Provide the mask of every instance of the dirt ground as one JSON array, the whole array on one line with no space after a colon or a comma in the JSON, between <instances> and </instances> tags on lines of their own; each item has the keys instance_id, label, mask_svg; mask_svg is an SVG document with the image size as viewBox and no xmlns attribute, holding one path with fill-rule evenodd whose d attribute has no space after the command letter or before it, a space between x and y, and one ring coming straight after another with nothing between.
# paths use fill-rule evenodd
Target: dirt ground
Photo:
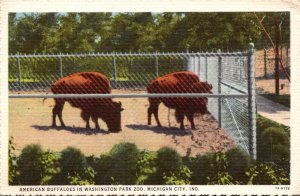
<instances>
[{"instance_id":1,"label":"dirt ground","mask_svg":"<svg viewBox=\"0 0 300 196\"><path fill-rule=\"evenodd\" d=\"M264 78L264 52L263 50L259 50L257 51L256 52L256 71L255 69L256 75L256 84L257 92L260 93L275 93L275 81L274 77L270 77ZM280 90L280 94L290 94L290 83L283 74L279 74L281 75L281 77L279 81ZM275 66L273 60L272 62L267 64L267 73L270 74L270 73L274 73ZM287 57L286 53L283 53L282 60L284 67L288 67L286 61L287 63ZM267 54L268 58L274 58L274 54L272 49L271 48L267 50ZM283 49L286 50L286 48ZM281 71L281 66L280 69Z\"/></svg>"},{"instance_id":2,"label":"dirt ground","mask_svg":"<svg viewBox=\"0 0 300 196\"><path fill-rule=\"evenodd\" d=\"M235 143L223 129L218 128L218 124L212 116L208 115L199 116L195 117L196 130L190 130L190 123L185 119L186 130L179 130L179 125L176 121L172 110L169 111L162 103L160 106L159 117L163 127L157 127L153 116L152 119L152 125L147 125L147 114L148 100L146 98L114 99L116 101L121 101L124 109L122 113L122 131L118 133L109 133L105 124L102 120L99 120L101 131L85 129L85 123L80 117L80 110L76 108L72 108L69 104L66 104L63 112L63 118L67 128L51 128L52 116L53 99L48 99L43 103L42 99L9 99L9 128L10 136L13 136L18 149L21 149L29 144L40 144L45 150L48 149L56 151L60 151L69 146L79 148L85 155L98 155L109 151L113 145L122 142L134 142L139 148L153 151L165 146L171 147L177 150L180 154L193 156L200 153L222 151L235 147ZM116 90L112 93L129 93L128 91L120 91ZM132 92L131 93L143 93L142 91ZM90 122L93 129L95 123Z\"/></svg>"},{"instance_id":3,"label":"dirt ground","mask_svg":"<svg viewBox=\"0 0 300 196\"><path fill-rule=\"evenodd\" d=\"M260 93L275 93L275 80L273 79L263 79L259 80L256 80L256 84L257 92ZM280 89L279 91L281 95L286 94L290 94L290 82L286 79L279 79L280 83L279 85ZM282 89L281 87L282 85Z\"/></svg>"}]
</instances>

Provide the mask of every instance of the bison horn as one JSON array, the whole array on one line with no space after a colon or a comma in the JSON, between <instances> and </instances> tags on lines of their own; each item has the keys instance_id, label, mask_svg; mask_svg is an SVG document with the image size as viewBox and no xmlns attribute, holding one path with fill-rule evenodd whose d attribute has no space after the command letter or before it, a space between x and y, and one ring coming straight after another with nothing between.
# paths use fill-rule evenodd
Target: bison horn
<instances>
[{"instance_id":1,"label":"bison horn","mask_svg":"<svg viewBox=\"0 0 300 196\"><path fill-rule=\"evenodd\" d=\"M119 100L119 105L121 108L122 104Z\"/></svg>"}]
</instances>

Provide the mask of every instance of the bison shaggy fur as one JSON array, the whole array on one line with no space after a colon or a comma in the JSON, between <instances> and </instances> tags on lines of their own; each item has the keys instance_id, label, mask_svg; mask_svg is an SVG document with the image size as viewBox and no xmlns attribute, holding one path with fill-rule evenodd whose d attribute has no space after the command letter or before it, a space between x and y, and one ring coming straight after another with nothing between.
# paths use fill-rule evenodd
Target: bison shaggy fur
<instances>
[{"instance_id":1,"label":"bison shaggy fur","mask_svg":"<svg viewBox=\"0 0 300 196\"><path fill-rule=\"evenodd\" d=\"M95 124L96 129L100 129L98 122L98 118L100 118L107 124L109 131L116 132L121 131L121 112L123 109L121 106L121 102L115 102L110 98L55 98L55 103L54 107L52 111L53 115L53 119L52 126L56 126L56 117L57 115L62 126L66 126L65 125L62 118L62 112L65 102L69 102L71 106L81 109L81 116L84 121L86 121L86 127L90 128L89 121L90 117ZM55 94L111 94L111 88L110 83L108 79L104 74L97 72L80 72L62 78L53 83L51 87L51 91Z\"/></svg>"},{"instance_id":2,"label":"bison shaggy fur","mask_svg":"<svg viewBox=\"0 0 300 196\"><path fill-rule=\"evenodd\" d=\"M195 97L191 98L187 97L178 97L172 98L163 97L159 98L149 98L148 117L148 124L151 125L151 117L153 113L158 126L161 126L158 116L158 111L159 105L162 101L166 107L170 108L175 109L175 115L176 119L180 124L180 128L184 129L183 121L185 115L191 124L191 128L195 129L194 119L194 114L197 113L204 114L208 112L207 108L208 100L206 97ZM159 77L153 80L148 84L147 89L147 93L212 93L212 86L206 82L202 82L199 78L194 72L186 71L176 72Z\"/></svg>"}]
</instances>

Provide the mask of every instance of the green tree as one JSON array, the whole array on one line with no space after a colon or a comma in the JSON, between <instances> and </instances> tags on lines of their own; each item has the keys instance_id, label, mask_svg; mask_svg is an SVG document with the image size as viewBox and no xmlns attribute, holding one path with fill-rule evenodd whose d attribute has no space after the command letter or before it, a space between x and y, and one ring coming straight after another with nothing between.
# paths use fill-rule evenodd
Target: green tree
<instances>
[{"instance_id":1,"label":"green tree","mask_svg":"<svg viewBox=\"0 0 300 196\"><path fill-rule=\"evenodd\" d=\"M172 51L209 51L219 49L224 51L231 50L243 50L247 48L249 42L254 42L257 48L261 48L268 44L268 40L261 30L257 20L253 13L243 12L185 12L187 13L173 12L156 13L144 12L128 13L124 12L120 13L23 13L21 17L17 17L15 13L9 13L9 43L10 53L20 52L25 53L43 52L48 53L54 53L63 52L67 53L84 52L110 52L114 51L119 52L126 52L131 51L135 52ZM281 42L289 46L290 34L290 14L287 12L261 12L257 14L264 24L274 40L274 28L276 24L281 24Z\"/></svg>"},{"instance_id":2,"label":"green tree","mask_svg":"<svg viewBox=\"0 0 300 196\"><path fill-rule=\"evenodd\" d=\"M9 32L9 53L12 54L10 53L14 53L18 50L17 47L17 43L16 36L17 24L16 13L9 13L9 28L8 26Z\"/></svg>"}]
</instances>

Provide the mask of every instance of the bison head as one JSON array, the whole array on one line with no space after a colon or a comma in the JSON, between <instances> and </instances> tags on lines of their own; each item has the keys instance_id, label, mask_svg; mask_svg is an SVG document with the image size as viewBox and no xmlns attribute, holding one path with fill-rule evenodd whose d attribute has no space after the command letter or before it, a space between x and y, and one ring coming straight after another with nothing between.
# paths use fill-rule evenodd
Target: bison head
<instances>
[{"instance_id":1,"label":"bison head","mask_svg":"<svg viewBox=\"0 0 300 196\"><path fill-rule=\"evenodd\" d=\"M108 127L109 131L113 132L117 132L121 131L121 111L125 110L120 106L122 106L121 102L112 102L111 107L109 110L109 117L108 117L106 122Z\"/></svg>"}]
</instances>

